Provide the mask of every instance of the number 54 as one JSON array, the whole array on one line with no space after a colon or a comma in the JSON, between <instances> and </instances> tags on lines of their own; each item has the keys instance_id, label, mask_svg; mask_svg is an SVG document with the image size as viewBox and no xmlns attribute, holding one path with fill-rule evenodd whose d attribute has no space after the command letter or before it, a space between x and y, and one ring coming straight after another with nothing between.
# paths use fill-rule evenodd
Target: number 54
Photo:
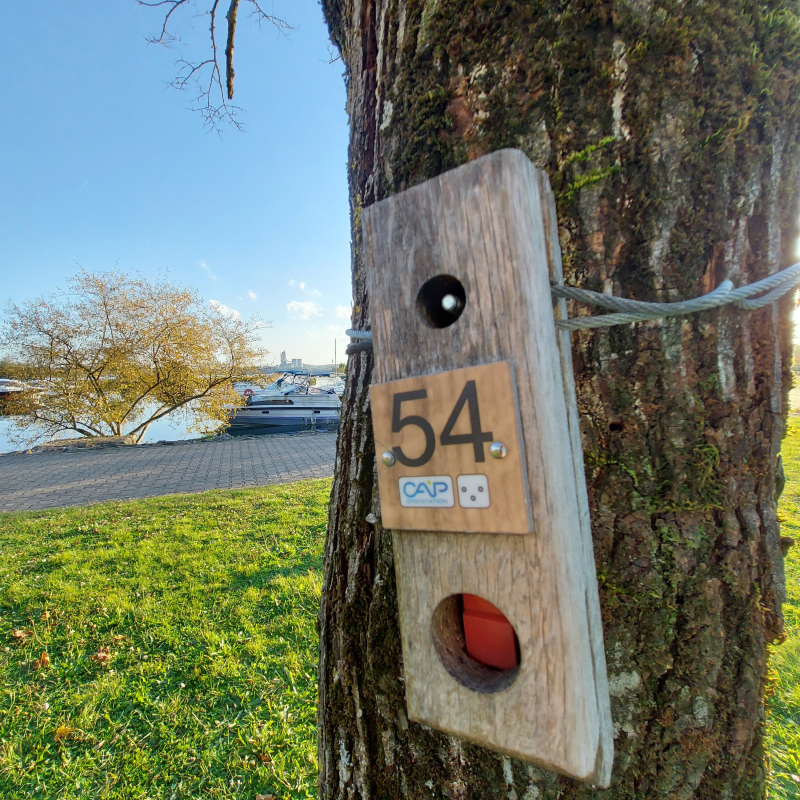
<instances>
[{"instance_id":1,"label":"number 54","mask_svg":"<svg viewBox=\"0 0 800 800\"><path fill-rule=\"evenodd\" d=\"M485 462L484 444L493 441L493 433L481 431L480 416L476 384L475 380L468 380L465 385L450 415L440 436L441 445L473 444L475 462ZM392 432L396 433L410 425L421 429L425 437L425 447L423 453L417 458L408 457L399 446L393 447L393 453L398 462L410 467L424 466L432 457L435 449L435 433L427 419L418 415L401 416L403 403L427 398L427 389L416 390L416 391L395 393L393 397L392 412ZM470 433L462 434L453 434L452 432L465 405L469 408Z\"/></svg>"}]
</instances>

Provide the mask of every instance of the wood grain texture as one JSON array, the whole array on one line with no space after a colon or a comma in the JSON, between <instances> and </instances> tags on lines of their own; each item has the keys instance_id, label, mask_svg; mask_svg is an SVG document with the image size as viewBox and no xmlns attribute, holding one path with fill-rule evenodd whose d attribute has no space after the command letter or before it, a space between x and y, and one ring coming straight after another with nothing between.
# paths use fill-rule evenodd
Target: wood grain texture
<instances>
[{"instance_id":1,"label":"wood grain texture","mask_svg":"<svg viewBox=\"0 0 800 800\"><path fill-rule=\"evenodd\" d=\"M503 149L365 209L363 225L372 313L377 383L506 360L514 364L534 533L526 536L393 531L408 717L499 751L602 785L608 782L612 746L597 589L587 520L583 521L576 476L576 444L571 432L549 285L548 243L539 174L521 152ZM522 660L512 684L481 692L454 679L435 650L432 620L443 599L466 592L482 596L503 611L517 632ZM466 307L459 320L447 328L425 326L414 304L422 283L442 273L456 277L466 289Z\"/></svg>"},{"instance_id":2,"label":"wood grain texture","mask_svg":"<svg viewBox=\"0 0 800 800\"><path fill-rule=\"evenodd\" d=\"M566 330L556 330L568 420L573 466L576 478L577 498L588 590L595 595L597 585L595 561L591 529L591 520L584 466L584 458L574 376L570 333ZM600 603L587 597L587 612L589 616L589 632L594 662L598 715L601 726L598 756L595 774L600 785L610 784L613 761L613 733ZM546 173L537 170L543 216L543 226L551 284L564 285L564 279L558 233L555 199ZM568 317L566 300L560 297L555 306L555 318L564 319Z\"/></svg>"},{"instance_id":3,"label":"wood grain texture","mask_svg":"<svg viewBox=\"0 0 800 800\"><path fill-rule=\"evenodd\" d=\"M526 534L531 531L531 525L519 428L519 415L511 368L507 361L374 385L370 392L383 523L387 528L415 530ZM472 444L442 445L439 439L466 383L475 380L479 400L480 428L508 446L508 455L502 459L490 458L488 443L483 446L483 462L476 461ZM411 424L398 432L392 433L392 415L394 394L424 390L428 397L401 404L403 415L418 415L429 422L435 435L435 449L429 461L419 467L410 467L398 462L387 468L380 459L381 453L399 446L404 453L416 456L425 450L425 437L420 427ZM452 508L424 508L402 507L399 489L399 478L443 475L451 477L456 494ZM457 481L459 475L483 474L487 476L490 505L486 508L463 508L460 503ZM465 424L468 413L464 407L454 433L467 433L470 427Z\"/></svg>"}]
</instances>

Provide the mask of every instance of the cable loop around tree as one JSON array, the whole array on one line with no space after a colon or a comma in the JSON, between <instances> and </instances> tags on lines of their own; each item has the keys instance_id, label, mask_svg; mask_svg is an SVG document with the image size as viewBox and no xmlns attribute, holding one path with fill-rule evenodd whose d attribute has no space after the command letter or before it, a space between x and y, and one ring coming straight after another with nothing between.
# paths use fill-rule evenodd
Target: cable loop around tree
<instances>
[{"instance_id":1,"label":"cable loop around tree","mask_svg":"<svg viewBox=\"0 0 800 800\"><path fill-rule=\"evenodd\" d=\"M606 308L620 313L578 317L556 320L556 328L568 330L591 329L694 313L731 304L746 310L755 310L773 302L796 286L800 279L800 262L755 283L736 288L730 280L726 280L710 293L690 300L665 303L654 303L634 300L568 286L550 286L554 296L572 300L583 304ZM755 299L749 299L764 292L767 293Z\"/></svg>"},{"instance_id":2,"label":"cable loop around tree","mask_svg":"<svg viewBox=\"0 0 800 800\"><path fill-rule=\"evenodd\" d=\"M800 283L800 262L766 278L738 288L729 280L725 280L715 289L707 294L690 300L662 303L640 301L568 286L551 285L551 291L554 297L567 299L586 305L608 309L617 313L572 317L555 321L556 328L564 330L594 329L683 315L708 310L730 304L747 311L758 309L776 301ZM345 333L354 340L346 349L346 354L351 355L372 349L372 331L349 329Z\"/></svg>"}]
</instances>

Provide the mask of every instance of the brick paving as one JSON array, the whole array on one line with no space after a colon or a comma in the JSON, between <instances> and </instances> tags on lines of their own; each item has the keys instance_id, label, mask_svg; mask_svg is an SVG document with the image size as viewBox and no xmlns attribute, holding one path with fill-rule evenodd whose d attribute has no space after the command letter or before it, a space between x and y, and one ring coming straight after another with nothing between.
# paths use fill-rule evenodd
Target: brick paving
<instances>
[{"instance_id":1,"label":"brick paving","mask_svg":"<svg viewBox=\"0 0 800 800\"><path fill-rule=\"evenodd\" d=\"M34 510L87 504L109 500L117 500L220 489L245 488L332 476L334 466L336 433L308 433L293 435L274 435L205 442L76 450L69 452L48 452L0 456L0 511Z\"/></svg>"}]
</instances>

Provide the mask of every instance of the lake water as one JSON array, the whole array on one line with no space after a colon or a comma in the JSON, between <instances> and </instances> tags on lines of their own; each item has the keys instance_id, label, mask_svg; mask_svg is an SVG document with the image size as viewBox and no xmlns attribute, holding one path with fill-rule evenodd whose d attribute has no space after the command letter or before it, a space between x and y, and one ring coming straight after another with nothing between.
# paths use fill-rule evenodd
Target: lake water
<instances>
[{"instance_id":1,"label":"lake water","mask_svg":"<svg viewBox=\"0 0 800 800\"><path fill-rule=\"evenodd\" d=\"M172 419L168 416L151 424L146 433L143 442L170 441L178 441L197 437L201 434L188 431L188 425L182 415L174 414ZM16 445L10 441L11 419L4 417L0 417L0 453L4 453L25 448L24 445ZM62 437L67 438L66 434Z\"/></svg>"},{"instance_id":2,"label":"lake water","mask_svg":"<svg viewBox=\"0 0 800 800\"><path fill-rule=\"evenodd\" d=\"M188 423L182 413L178 411L150 425L142 441L144 443L150 443L160 441L178 441L200 437L200 433L188 431ZM9 418L0 416L0 454L23 449L26 445L13 443L10 439L12 422ZM324 376L319 376L315 379L317 386L324 388L332 388L336 383L335 379ZM242 430L240 434L260 434L267 435L277 431ZM243 390L249 384L235 384L239 390ZM68 434L65 433L58 438L69 438ZM288 432L288 429L281 429L282 432Z\"/></svg>"}]
</instances>

